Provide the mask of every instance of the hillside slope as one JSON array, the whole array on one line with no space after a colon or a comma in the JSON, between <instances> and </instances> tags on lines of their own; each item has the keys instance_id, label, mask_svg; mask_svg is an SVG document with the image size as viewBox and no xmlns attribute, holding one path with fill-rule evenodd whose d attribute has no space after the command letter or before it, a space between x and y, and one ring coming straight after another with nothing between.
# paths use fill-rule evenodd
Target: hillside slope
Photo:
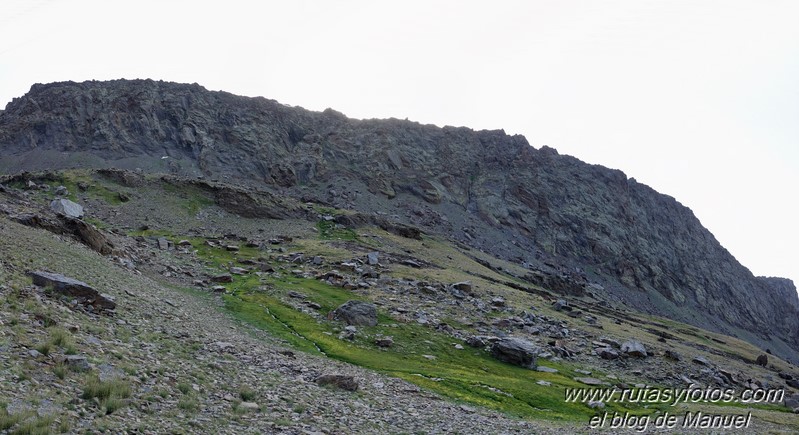
<instances>
[{"instance_id":1,"label":"hillside slope","mask_svg":"<svg viewBox=\"0 0 799 435\"><path fill-rule=\"evenodd\" d=\"M578 295L589 293L614 305L623 305L736 336L793 361L799 361L799 301L791 281L757 278L737 261L696 218L688 208L617 171L585 163L549 148L533 149L522 136L510 136L501 131L473 131L466 128L438 127L397 120L352 120L330 109L317 113L260 98L244 98L221 92L210 92L197 85L122 80L109 82L61 83L33 86L28 94L11 102L0 115L0 171L7 173L25 170L77 167L116 167L220 179L271 190L279 194L370 214L382 213L431 233L438 233L528 268L530 281L554 283L565 292Z\"/></svg>"}]
</instances>

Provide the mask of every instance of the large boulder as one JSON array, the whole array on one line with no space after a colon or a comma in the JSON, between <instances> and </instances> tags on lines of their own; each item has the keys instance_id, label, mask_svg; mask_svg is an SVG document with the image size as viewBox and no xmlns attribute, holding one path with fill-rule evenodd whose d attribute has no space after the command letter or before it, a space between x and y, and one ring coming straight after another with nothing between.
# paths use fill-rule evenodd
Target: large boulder
<instances>
[{"instance_id":1,"label":"large boulder","mask_svg":"<svg viewBox=\"0 0 799 435\"><path fill-rule=\"evenodd\" d=\"M98 309L113 310L116 306L114 299L110 295L102 294L87 284L60 274L38 271L28 272L36 286L52 288L57 293L75 298L82 304L91 305Z\"/></svg>"},{"instance_id":2,"label":"large boulder","mask_svg":"<svg viewBox=\"0 0 799 435\"><path fill-rule=\"evenodd\" d=\"M365 326L376 326L378 322L376 305L361 301L352 300L343 304L334 310L331 314L334 319L345 321L348 325Z\"/></svg>"},{"instance_id":3,"label":"large boulder","mask_svg":"<svg viewBox=\"0 0 799 435\"><path fill-rule=\"evenodd\" d=\"M644 358L648 356L646 349L643 344L638 341L634 340L628 340L621 345L620 351L630 356L640 357Z\"/></svg>"},{"instance_id":4,"label":"large boulder","mask_svg":"<svg viewBox=\"0 0 799 435\"><path fill-rule=\"evenodd\" d=\"M318 385L325 386L333 386L348 391L357 391L359 387L358 383L353 376L334 374L323 374L315 379L315 381Z\"/></svg>"},{"instance_id":5,"label":"large boulder","mask_svg":"<svg viewBox=\"0 0 799 435\"><path fill-rule=\"evenodd\" d=\"M523 339L512 337L500 339L492 346L491 351L492 356L504 362L532 369L536 368L536 360L538 353L538 348L532 343Z\"/></svg>"},{"instance_id":6,"label":"large boulder","mask_svg":"<svg viewBox=\"0 0 799 435\"><path fill-rule=\"evenodd\" d=\"M51 210L56 213L62 215L69 217L81 219L84 215L84 210L82 206L68 199L60 198L52 201L50 205Z\"/></svg>"}]
</instances>

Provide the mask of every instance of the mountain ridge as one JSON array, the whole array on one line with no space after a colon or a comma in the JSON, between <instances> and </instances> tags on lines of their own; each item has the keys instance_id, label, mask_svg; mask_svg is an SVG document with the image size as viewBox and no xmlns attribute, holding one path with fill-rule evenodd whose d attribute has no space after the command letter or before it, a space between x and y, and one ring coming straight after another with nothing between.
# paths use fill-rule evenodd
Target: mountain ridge
<instances>
[{"instance_id":1,"label":"mountain ridge","mask_svg":"<svg viewBox=\"0 0 799 435\"><path fill-rule=\"evenodd\" d=\"M581 294L591 294L611 303L665 316L740 337L792 360L799 360L799 299L791 280L757 277L742 265L704 228L689 208L614 169L582 162L576 157L560 155L551 147L533 148L522 135L507 135L501 130L472 130L465 127L440 127L399 120L352 120L333 110L314 112L259 97L251 98L206 90L200 86L141 80L105 82L65 82L33 86L27 95L12 100L0 114L0 172L78 167L114 167L226 180L268 188L277 193L359 211L386 213L405 222L528 266L532 274L541 271L564 277Z\"/></svg>"}]
</instances>

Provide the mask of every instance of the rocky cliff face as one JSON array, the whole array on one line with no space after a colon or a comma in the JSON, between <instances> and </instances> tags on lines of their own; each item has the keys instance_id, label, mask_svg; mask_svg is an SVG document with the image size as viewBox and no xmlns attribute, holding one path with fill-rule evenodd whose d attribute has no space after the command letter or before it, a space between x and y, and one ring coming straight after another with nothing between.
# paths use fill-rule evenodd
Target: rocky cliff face
<instances>
[{"instance_id":1,"label":"rocky cliff face","mask_svg":"<svg viewBox=\"0 0 799 435\"><path fill-rule=\"evenodd\" d=\"M674 199L626 177L621 171L590 165L546 147L536 150L521 136L510 136L501 131L475 131L465 128L439 127L398 120L352 120L330 109L320 113L287 106L262 98L244 98L221 92L210 92L197 85L122 80L109 82L61 83L33 86L28 94L11 102L0 115L0 172L73 167L118 167L230 180L301 198L368 213L381 212L429 232L440 233L500 257L524 263L532 270L554 275L599 298L738 336L788 358L799 361L799 300L790 280L755 277L718 243L689 210Z\"/></svg>"}]
</instances>

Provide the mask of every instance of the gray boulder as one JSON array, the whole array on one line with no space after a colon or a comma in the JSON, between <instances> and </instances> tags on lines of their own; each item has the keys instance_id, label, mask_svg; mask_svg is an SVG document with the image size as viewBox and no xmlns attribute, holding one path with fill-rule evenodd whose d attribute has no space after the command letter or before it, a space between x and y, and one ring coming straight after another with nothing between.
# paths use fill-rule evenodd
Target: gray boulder
<instances>
[{"instance_id":1,"label":"gray boulder","mask_svg":"<svg viewBox=\"0 0 799 435\"><path fill-rule=\"evenodd\" d=\"M367 254L367 264L370 265L377 265L379 262L379 253L377 252L371 252Z\"/></svg>"},{"instance_id":2,"label":"gray boulder","mask_svg":"<svg viewBox=\"0 0 799 435\"><path fill-rule=\"evenodd\" d=\"M452 288L459 291L463 292L467 294L471 294L472 292L473 286L471 282L472 281L462 281L464 282L460 282L453 284L452 283Z\"/></svg>"},{"instance_id":3,"label":"gray boulder","mask_svg":"<svg viewBox=\"0 0 799 435\"><path fill-rule=\"evenodd\" d=\"M74 371L87 371L91 369L91 365L90 364L85 356L77 355L66 355L64 359L64 364Z\"/></svg>"},{"instance_id":4,"label":"gray boulder","mask_svg":"<svg viewBox=\"0 0 799 435\"><path fill-rule=\"evenodd\" d=\"M646 349L643 344L638 341L634 340L628 340L621 345L621 351L629 356L644 357L648 356Z\"/></svg>"},{"instance_id":5,"label":"gray boulder","mask_svg":"<svg viewBox=\"0 0 799 435\"><path fill-rule=\"evenodd\" d=\"M34 271L29 273L33 280L33 283L38 286L51 288L57 293L78 299L80 303L94 306L95 308L109 310L115 309L116 305L114 298L106 294L102 294L87 284L77 280L58 274L40 271Z\"/></svg>"},{"instance_id":6,"label":"gray boulder","mask_svg":"<svg viewBox=\"0 0 799 435\"><path fill-rule=\"evenodd\" d=\"M376 305L370 303L352 300L343 304L334 310L331 314L334 319L345 321L348 325L367 326L376 326L378 322Z\"/></svg>"},{"instance_id":7,"label":"gray boulder","mask_svg":"<svg viewBox=\"0 0 799 435\"><path fill-rule=\"evenodd\" d=\"M53 212L69 217L81 219L84 215L84 210L82 206L69 200L70 199L61 198L60 199L56 199L51 202L50 207Z\"/></svg>"},{"instance_id":8,"label":"gray boulder","mask_svg":"<svg viewBox=\"0 0 799 435\"><path fill-rule=\"evenodd\" d=\"M498 341L492 346L491 351L492 356L504 362L533 369L536 367L536 359L538 352L538 348L532 343L523 339L512 337L504 338Z\"/></svg>"},{"instance_id":9,"label":"gray boulder","mask_svg":"<svg viewBox=\"0 0 799 435\"><path fill-rule=\"evenodd\" d=\"M603 347L605 348L600 348L596 349L596 352L599 357L603 359L614 360L612 359L617 359L619 356L618 352L617 352L613 349L609 347Z\"/></svg>"}]
</instances>

